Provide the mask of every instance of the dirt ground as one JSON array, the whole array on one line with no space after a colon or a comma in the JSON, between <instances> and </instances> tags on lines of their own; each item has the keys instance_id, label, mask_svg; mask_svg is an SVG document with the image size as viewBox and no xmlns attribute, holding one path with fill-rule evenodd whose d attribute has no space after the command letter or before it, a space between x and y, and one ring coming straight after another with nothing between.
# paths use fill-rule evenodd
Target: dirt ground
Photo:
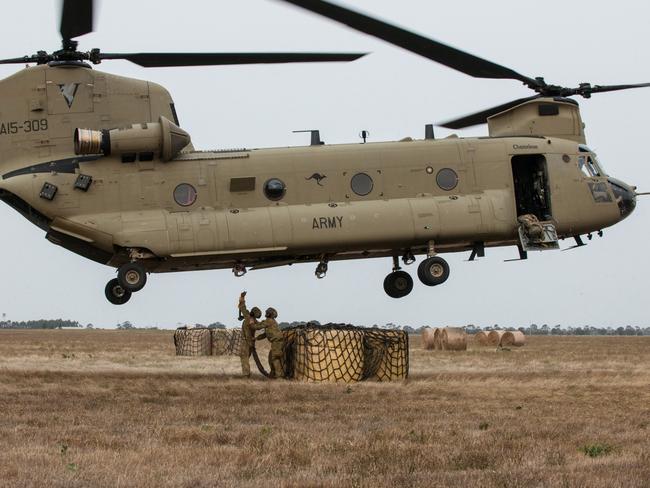
<instances>
[{"instance_id":1,"label":"dirt ground","mask_svg":"<svg viewBox=\"0 0 650 488\"><path fill-rule=\"evenodd\" d=\"M264 380L258 373L249 382L240 378L238 357L175 358L171 331L2 331L0 342L0 487L167 487L340 486L377 487L412 486L541 487L650 487L650 337L533 337L525 347L507 352L473 346L466 352L435 352L422 350L419 337L411 337L411 373L408 381L392 383L314 384Z\"/></svg>"}]
</instances>

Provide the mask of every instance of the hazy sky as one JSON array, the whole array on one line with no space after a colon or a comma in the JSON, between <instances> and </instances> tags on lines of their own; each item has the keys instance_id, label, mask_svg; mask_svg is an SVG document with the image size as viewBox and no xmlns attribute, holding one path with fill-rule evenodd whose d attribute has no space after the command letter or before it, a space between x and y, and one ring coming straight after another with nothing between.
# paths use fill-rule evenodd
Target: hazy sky
<instances>
[{"instance_id":1,"label":"hazy sky","mask_svg":"<svg viewBox=\"0 0 650 488\"><path fill-rule=\"evenodd\" d=\"M431 289L418 283L415 265L407 269L415 278L414 292L399 301L386 297L381 284L391 267L390 259L331 263L327 279L316 280L312 264L249 273L236 279L229 270L150 275L148 286L123 307L111 306L104 297L104 285L116 272L46 242L44 233L5 205L0 205L2 227L0 309L9 319L67 318L106 327L129 319L139 326L219 322L236 325L235 303L240 290L248 290L251 305L277 307L282 321L313 319L365 325L390 322L414 325L495 324L648 325L646 277L650 274L650 231L648 227L650 200L641 198L634 214L583 248L567 252L531 253L528 262L503 263L517 255L516 247L488 251L485 260L467 263L468 253L444 255L451 265L451 277L445 285ZM425 125L531 94L516 81L474 79L378 40L276 0L241 0L223 1L113 0L99 2L94 33L80 38L80 49L98 47L108 52L169 51L367 51L373 54L355 63L313 65L144 69L124 61L108 61L99 66L103 71L159 82L173 94L182 126L190 132L197 149L307 145L309 136L291 134L292 130L318 128L327 144L355 142L361 129L371 131L371 142L423 136ZM514 1L348 0L342 3L533 76L545 75L547 81L569 85L587 81L602 84L650 82L648 59L650 4L636 0L605 1L546 1L541 8L530 2ZM649 88L580 99L589 142L609 174L650 192L650 161L647 153ZM25 0L4 5L0 40L0 59L59 49L59 1ZM487 135L487 125L460 132L460 136ZM21 67L0 65L0 76L6 77ZM437 137L451 132L437 129Z\"/></svg>"}]
</instances>

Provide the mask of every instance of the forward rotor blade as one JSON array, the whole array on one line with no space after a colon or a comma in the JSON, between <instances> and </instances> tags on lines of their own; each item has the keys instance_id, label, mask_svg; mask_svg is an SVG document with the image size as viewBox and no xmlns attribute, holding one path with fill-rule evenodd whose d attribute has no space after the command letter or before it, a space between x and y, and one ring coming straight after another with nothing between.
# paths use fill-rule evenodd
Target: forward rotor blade
<instances>
[{"instance_id":1,"label":"forward rotor blade","mask_svg":"<svg viewBox=\"0 0 650 488\"><path fill-rule=\"evenodd\" d=\"M616 85L606 85L602 86L598 85L594 85L590 90L590 93L598 93L615 91L638 88L650 87L650 83L644 83L640 84L636 84Z\"/></svg>"},{"instance_id":2,"label":"forward rotor blade","mask_svg":"<svg viewBox=\"0 0 650 488\"><path fill-rule=\"evenodd\" d=\"M100 59L124 59L144 67L202 66L213 65L273 64L282 63L327 62L347 62L356 60L366 55L366 53L100 53Z\"/></svg>"},{"instance_id":3,"label":"forward rotor blade","mask_svg":"<svg viewBox=\"0 0 650 488\"><path fill-rule=\"evenodd\" d=\"M478 57L379 20L340 6L321 0L282 0L344 24L354 29L376 37L437 62L451 68L477 78L515 79L523 82L532 88L541 86L536 80L520 74L513 70Z\"/></svg>"},{"instance_id":4,"label":"forward rotor blade","mask_svg":"<svg viewBox=\"0 0 650 488\"><path fill-rule=\"evenodd\" d=\"M93 0L63 0L63 4L61 18L60 32L63 38L69 40L93 31Z\"/></svg>"},{"instance_id":5,"label":"forward rotor blade","mask_svg":"<svg viewBox=\"0 0 650 488\"><path fill-rule=\"evenodd\" d=\"M460 118L439 124L440 126L451 129L460 129L486 123L487 118L526 102L541 97L538 95L535 96L518 99L483 111L464 116Z\"/></svg>"}]
</instances>

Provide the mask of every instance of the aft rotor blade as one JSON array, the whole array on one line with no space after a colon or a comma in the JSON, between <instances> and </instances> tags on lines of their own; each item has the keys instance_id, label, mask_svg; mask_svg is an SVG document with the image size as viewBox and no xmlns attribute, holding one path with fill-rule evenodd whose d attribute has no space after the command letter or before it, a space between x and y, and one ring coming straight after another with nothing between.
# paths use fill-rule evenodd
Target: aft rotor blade
<instances>
[{"instance_id":1,"label":"aft rotor blade","mask_svg":"<svg viewBox=\"0 0 650 488\"><path fill-rule=\"evenodd\" d=\"M100 53L100 59L124 59L144 67L202 66L213 65L234 65L290 63L323 62L347 62L356 60L366 55L366 53Z\"/></svg>"},{"instance_id":2,"label":"aft rotor blade","mask_svg":"<svg viewBox=\"0 0 650 488\"><path fill-rule=\"evenodd\" d=\"M75 38L93 31L93 0L63 0L61 19L60 32L63 38L69 40Z\"/></svg>"},{"instance_id":3,"label":"aft rotor blade","mask_svg":"<svg viewBox=\"0 0 650 488\"><path fill-rule=\"evenodd\" d=\"M464 116L460 118L439 124L440 126L451 129L460 129L486 123L487 119L492 116L531 100L539 98L539 94L535 96L518 99L480 112L479 112Z\"/></svg>"},{"instance_id":4,"label":"aft rotor blade","mask_svg":"<svg viewBox=\"0 0 650 488\"><path fill-rule=\"evenodd\" d=\"M282 0L344 24L354 29L376 37L437 62L451 68L477 78L515 79L523 82L532 88L541 86L536 80L522 75L511 69L486 60L449 46L360 13L322 0Z\"/></svg>"},{"instance_id":5,"label":"aft rotor blade","mask_svg":"<svg viewBox=\"0 0 650 488\"><path fill-rule=\"evenodd\" d=\"M0 60L0 65L3 64L20 64L29 63L33 62L31 57L27 56L23 56L25 57L17 58L13 58Z\"/></svg>"}]
</instances>

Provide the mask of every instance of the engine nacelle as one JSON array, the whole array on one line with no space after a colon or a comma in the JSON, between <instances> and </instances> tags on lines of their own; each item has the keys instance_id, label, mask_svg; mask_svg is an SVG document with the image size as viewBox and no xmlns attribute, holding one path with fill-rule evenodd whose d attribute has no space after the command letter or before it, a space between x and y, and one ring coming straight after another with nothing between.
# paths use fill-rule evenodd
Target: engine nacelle
<instances>
[{"instance_id":1,"label":"engine nacelle","mask_svg":"<svg viewBox=\"0 0 650 488\"><path fill-rule=\"evenodd\" d=\"M158 123L148 123L134 124L130 127L110 130L96 130L76 128L74 135L74 141L75 155L87 155L102 154L106 156L111 154L126 155L142 153L152 153L159 156L162 161L170 161L192 141L189 134L161 115Z\"/></svg>"}]
</instances>

